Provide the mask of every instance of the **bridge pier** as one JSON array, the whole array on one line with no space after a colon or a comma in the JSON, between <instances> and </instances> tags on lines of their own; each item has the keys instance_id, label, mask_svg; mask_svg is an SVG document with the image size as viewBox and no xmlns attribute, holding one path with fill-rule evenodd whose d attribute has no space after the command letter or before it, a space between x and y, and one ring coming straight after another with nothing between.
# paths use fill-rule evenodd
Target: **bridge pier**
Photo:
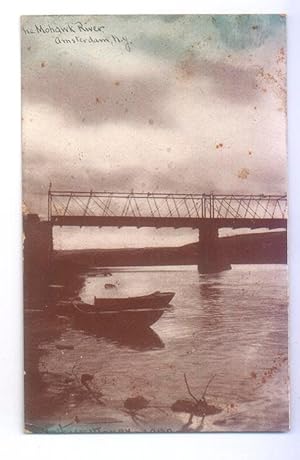
<instances>
[{"instance_id":1,"label":"bridge pier","mask_svg":"<svg viewBox=\"0 0 300 460\"><path fill-rule=\"evenodd\" d=\"M46 300L49 280L49 275L50 259L53 247L52 234L52 225L47 221L41 221L35 213L24 216L23 226L24 236L23 251L24 249L24 302L25 308L41 308L44 304Z\"/></svg>"},{"instance_id":2,"label":"bridge pier","mask_svg":"<svg viewBox=\"0 0 300 460\"><path fill-rule=\"evenodd\" d=\"M226 256L222 250L219 239L218 231L218 227L213 223L209 222L204 222L199 229L199 254L198 271L203 274L208 273L214 273L222 271L231 269L231 265L228 261Z\"/></svg>"}]
</instances>

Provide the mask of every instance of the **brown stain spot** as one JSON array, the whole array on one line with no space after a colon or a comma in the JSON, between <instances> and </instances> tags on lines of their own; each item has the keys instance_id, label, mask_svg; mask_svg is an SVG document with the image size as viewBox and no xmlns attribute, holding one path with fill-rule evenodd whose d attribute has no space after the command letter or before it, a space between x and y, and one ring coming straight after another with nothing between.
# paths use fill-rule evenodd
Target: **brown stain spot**
<instances>
[{"instance_id":1,"label":"brown stain spot","mask_svg":"<svg viewBox=\"0 0 300 460\"><path fill-rule=\"evenodd\" d=\"M256 372L252 371L250 375L251 375L251 378L256 379L257 377L257 376Z\"/></svg>"},{"instance_id":2,"label":"brown stain spot","mask_svg":"<svg viewBox=\"0 0 300 460\"><path fill-rule=\"evenodd\" d=\"M84 118L82 118L82 122L85 122L86 119Z\"/></svg>"},{"instance_id":3,"label":"brown stain spot","mask_svg":"<svg viewBox=\"0 0 300 460\"><path fill-rule=\"evenodd\" d=\"M29 51L31 51L31 46L28 46L27 49Z\"/></svg>"},{"instance_id":4,"label":"brown stain spot","mask_svg":"<svg viewBox=\"0 0 300 460\"><path fill-rule=\"evenodd\" d=\"M243 168L239 171L238 175L238 179L239 178L243 180L247 179L250 173L249 169L245 168Z\"/></svg>"},{"instance_id":5,"label":"brown stain spot","mask_svg":"<svg viewBox=\"0 0 300 460\"><path fill-rule=\"evenodd\" d=\"M43 68L47 65L46 64L43 60L43 62L41 62L41 68Z\"/></svg>"},{"instance_id":6,"label":"brown stain spot","mask_svg":"<svg viewBox=\"0 0 300 460\"><path fill-rule=\"evenodd\" d=\"M98 105L101 101L99 97L96 97L96 102Z\"/></svg>"},{"instance_id":7,"label":"brown stain spot","mask_svg":"<svg viewBox=\"0 0 300 460\"><path fill-rule=\"evenodd\" d=\"M120 84L120 82L119 81L115 81L114 85L115 83L115 86L119 86Z\"/></svg>"},{"instance_id":8,"label":"brown stain spot","mask_svg":"<svg viewBox=\"0 0 300 460\"><path fill-rule=\"evenodd\" d=\"M257 27L259 26L256 25L252 26L253 31L254 30L257 30L259 28Z\"/></svg>"},{"instance_id":9,"label":"brown stain spot","mask_svg":"<svg viewBox=\"0 0 300 460\"><path fill-rule=\"evenodd\" d=\"M220 143L216 144L216 149L222 148L223 147L223 143Z\"/></svg>"},{"instance_id":10,"label":"brown stain spot","mask_svg":"<svg viewBox=\"0 0 300 460\"><path fill-rule=\"evenodd\" d=\"M258 107L254 106L254 110L257 110L257 108Z\"/></svg>"},{"instance_id":11,"label":"brown stain spot","mask_svg":"<svg viewBox=\"0 0 300 460\"><path fill-rule=\"evenodd\" d=\"M250 151L248 153L250 157L252 155L252 151L248 150Z\"/></svg>"},{"instance_id":12,"label":"brown stain spot","mask_svg":"<svg viewBox=\"0 0 300 460\"><path fill-rule=\"evenodd\" d=\"M149 119L148 121L149 125L153 125L154 123L153 119Z\"/></svg>"}]
</instances>

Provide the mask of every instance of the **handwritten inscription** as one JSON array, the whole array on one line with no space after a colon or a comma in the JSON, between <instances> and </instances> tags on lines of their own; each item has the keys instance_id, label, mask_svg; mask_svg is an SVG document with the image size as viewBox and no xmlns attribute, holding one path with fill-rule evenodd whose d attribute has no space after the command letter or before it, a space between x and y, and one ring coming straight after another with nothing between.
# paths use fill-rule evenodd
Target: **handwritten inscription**
<instances>
[{"instance_id":1,"label":"handwritten inscription","mask_svg":"<svg viewBox=\"0 0 300 460\"><path fill-rule=\"evenodd\" d=\"M22 29L23 34L27 36L34 35L44 36L48 35L52 36L53 40L56 45L88 44L99 44L116 46L115 45L123 46L127 52L130 52L132 47L132 43L126 35L119 35L115 33L108 33L104 25L90 25L79 21L75 23L68 23L64 25L44 24L35 24L31 27L23 26Z\"/></svg>"},{"instance_id":2,"label":"handwritten inscription","mask_svg":"<svg viewBox=\"0 0 300 460\"><path fill-rule=\"evenodd\" d=\"M70 434L91 433L101 433L105 434L112 433L133 433L137 432L137 431L128 427L121 427L113 429L106 426L96 425L92 426L76 425L71 423L64 426L59 424L45 427L46 426L40 426L29 424L28 423L25 430L29 433L38 433L61 434L66 433ZM149 433L172 433L174 429L166 427L159 427L155 428L144 428L138 432Z\"/></svg>"}]
</instances>

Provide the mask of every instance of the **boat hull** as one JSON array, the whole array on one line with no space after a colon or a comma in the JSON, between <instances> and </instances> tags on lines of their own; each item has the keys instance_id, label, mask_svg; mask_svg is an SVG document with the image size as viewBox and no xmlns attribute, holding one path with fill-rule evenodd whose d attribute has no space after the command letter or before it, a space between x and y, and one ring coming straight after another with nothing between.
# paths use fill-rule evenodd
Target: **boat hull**
<instances>
[{"instance_id":1,"label":"boat hull","mask_svg":"<svg viewBox=\"0 0 300 460\"><path fill-rule=\"evenodd\" d=\"M176 294L172 292L159 292L148 295L136 297L122 298L94 298L94 307L103 311L119 310L138 309L159 309L164 307L168 305L174 296Z\"/></svg>"},{"instance_id":2,"label":"boat hull","mask_svg":"<svg viewBox=\"0 0 300 460\"><path fill-rule=\"evenodd\" d=\"M58 315L65 315L73 317L80 326L84 327L94 325L103 330L127 330L136 328L141 329L147 328L156 322L162 315L166 309L170 308L169 303L176 293L171 292L160 292L158 291L150 295L127 298L94 298L94 305L88 304L81 301L73 300L59 302L51 309Z\"/></svg>"},{"instance_id":3,"label":"boat hull","mask_svg":"<svg viewBox=\"0 0 300 460\"><path fill-rule=\"evenodd\" d=\"M166 308L144 309L129 309L121 311L116 310L101 312L95 310L86 312L82 308L74 306L74 318L78 326L87 327L96 327L100 330L131 330L138 329L138 330L147 328L154 324L163 314Z\"/></svg>"}]
</instances>

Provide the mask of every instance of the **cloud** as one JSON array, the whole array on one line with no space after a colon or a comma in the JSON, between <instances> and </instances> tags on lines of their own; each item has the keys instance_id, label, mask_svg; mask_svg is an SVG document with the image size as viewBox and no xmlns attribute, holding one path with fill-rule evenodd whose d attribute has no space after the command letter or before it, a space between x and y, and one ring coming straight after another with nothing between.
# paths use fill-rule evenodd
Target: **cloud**
<instances>
[{"instance_id":1,"label":"cloud","mask_svg":"<svg viewBox=\"0 0 300 460\"><path fill-rule=\"evenodd\" d=\"M196 193L219 190L212 178L207 176L205 171L194 164L192 169L193 160L185 159L171 167L164 163L153 164L152 170L145 168L142 164L129 167L125 165L118 168L113 164L110 172L98 165L85 162L75 167L62 156L60 160L60 168L53 159L53 155L49 151L39 152L27 151L23 174L24 200L31 212L37 212L43 216L47 216L47 192L51 181L53 190L97 191L128 192L132 191L141 192Z\"/></svg>"},{"instance_id":2,"label":"cloud","mask_svg":"<svg viewBox=\"0 0 300 460\"><path fill-rule=\"evenodd\" d=\"M274 86L272 64L275 70L281 66L285 76L284 64L276 57L278 41L269 41L253 53L253 61L248 60L250 53L223 41L218 31L236 17L224 18L202 17L186 16L168 19L160 17L134 17L122 26L132 30L135 48L141 45L139 54L134 47L129 59L112 48L106 53L92 49L51 47L44 37L37 50L23 52L23 82L24 198L29 208L45 215L47 208L47 191L50 179L56 189L126 191L197 193L275 193L285 189L286 182L284 166L285 160L284 114L278 112L276 96L268 89ZM250 21L243 19L241 29L252 34L257 34L255 17ZM243 167L250 171L246 179L241 180L238 176ZM190 47L197 40L202 47ZM280 28L269 24L274 33ZM228 49L231 45L236 47L232 53ZM208 33L213 38L206 42ZM216 144L225 146L216 150ZM265 93L257 84L266 88ZM114 25L121 21L116 17Z\"/></svg>"},{"instance_id":3,"label":"cloud","mask_svg":"<svg viewBox=\"0 0 300 460\"><path fill-rule=\"evenodd\" d=\"M178 75L183 79L190 79L192 78L201 79L205 78L209 80L212 86L210 92L235 104L249 104L249 100L256 100L259 96L257 89L257 78L259 70L256 66L240 66L234 65L229 62L224 61L218 61L207 59L201 59L190 53L185 59L181 61L177 67Z\"/></svg>"},{"instance_id":4,"label":"cloud","mask_svg":"<svg viewBox=\"0 0 300 460\"><path fill-rule=\"evenodd\" d=\"M122 74L118 75L104 70L100 70L95 66L77 62L65 62L60 65L56 62L42 62L34 66L31 71L24 70L22 85L23 89L23 99L24 103L52 105L57 111L62 111L64 115L78 123L97 124L115 121L122 121L122 123L145 123L154 119L162 125L169 126L172 122L172 113L165 113L165 102L168 97L169 89L168 82L160 76L147 74L136 76Z\"/></svg>"}]
</instances>

